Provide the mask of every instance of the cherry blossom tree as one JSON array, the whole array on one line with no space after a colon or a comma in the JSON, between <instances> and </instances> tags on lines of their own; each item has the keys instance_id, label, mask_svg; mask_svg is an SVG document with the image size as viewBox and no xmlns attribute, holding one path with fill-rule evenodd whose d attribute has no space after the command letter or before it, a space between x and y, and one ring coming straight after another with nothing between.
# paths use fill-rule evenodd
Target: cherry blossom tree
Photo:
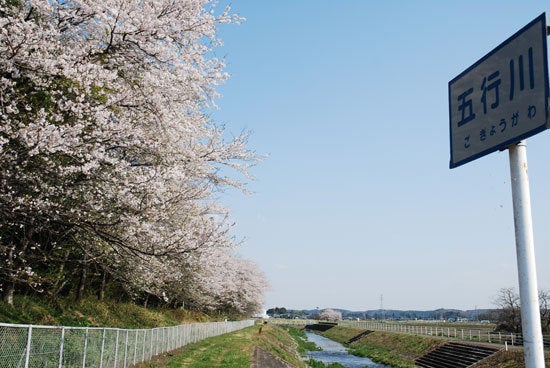
<instances>
[{"instance_id":1,"label":"cherry blossom tree","mask_svg":"<svg viewBox=\"0 0 550 368\"><path fill-rule=\"evenodd\" d=\"M264 300L264 292L268 286L263 274L254 263L239 257L235 254L234 249L217 248L206 248L194 253L185 260L185 264L180 269L183 277L179 277L177 281L170 282L172 290L169 294L175 296L177 300L185 301L190 307L210 312L224 313L228 315L243 314L251 315L261 310Z\"/></svg>"},{"instance_id":2,"label":"cherry blossom tree","mask_svg":"<svg viewBox=\"0 0 550 368\"><path fill-rule=\"evenodd\" d=\"M336 311L332 309L325 309L321 311L319 315L319 319L324 320L330 321L334 321L341 320L342 316L341 312Z\"/></svg>"},{"instance_id":3,"label":"cherry blossom tree","mask_svg":"<svg viewBox=\"0 0 550 368\"><path fill-rule=\"evenodd\" d=\"M233 241L228 235L229 223L226 210L214 201L214 193L228 186L244 190L249 168L259 157L247 148L247 133L225 140L223 129L212 122L205 111L215 106L216 87L227 79L224 61L215 57L213 50L221 43L215 33L220 23L238 23L241 19L227 8L218 11L215 2L205 0L0 0L0 237L0 254L3 260L0 277L4 299L10 303L18 286L55 295L74 287L80 298L90 277L116 279L135 295L146 293L168 299L179 295L168 286L192 275L194 289L210 290L211 296L225 301L217 303L200 302L208 307L228 303L242 312L262 298L244 296L242 306L229 296L208 287L220 266L207 266L207 252L215 252L232 267L230 292L236 291L235 285L241 285L244 294L255 294L266 285L262 275L232 253Z\"/></svg>"}]
</instances>

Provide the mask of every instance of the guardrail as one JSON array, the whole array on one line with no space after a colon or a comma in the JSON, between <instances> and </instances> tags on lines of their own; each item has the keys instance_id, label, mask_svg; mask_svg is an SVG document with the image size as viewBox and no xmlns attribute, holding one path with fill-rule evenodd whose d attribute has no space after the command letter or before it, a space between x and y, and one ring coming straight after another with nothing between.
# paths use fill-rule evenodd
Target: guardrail
<instances>
[{"instance_id":1,"label":"guardrail","mask_svg":"<svg viewBox=\"0 0 550 368\"><path fill-rule=\"evenodd\" d=\"M523 346L523 334L507 332L498 332L480 329L463 329L452 327L435 326L425 325L414 325L408 324L380 322L360 321L352 321L342 320L337 322L339 325L377 331L391 332L412 334L421 336L440 337L464 341L492 343L514 346ZM280 324L305 325L318 323L320 321L314 320L295 320L271 319L269 323ZM543 336L544 348L550 347L550 335Z\"/></svg>"},{"instance_id":2,"label":"guardrail","mask_svg":"<svg viewBox=\"0 0 550 368\"><path fill-rule=\"evenodd\" d=\"M254 324L253 319L244 321L196 323L150 329L128 329L54 326L22 325L0 323L0 368L27 368L32 367L49 368L62 367L73 368L87 367L100 368L126 368L135 364L150 360L154 356L211 337L239 330Z\"/></svg>"}]
</instances>

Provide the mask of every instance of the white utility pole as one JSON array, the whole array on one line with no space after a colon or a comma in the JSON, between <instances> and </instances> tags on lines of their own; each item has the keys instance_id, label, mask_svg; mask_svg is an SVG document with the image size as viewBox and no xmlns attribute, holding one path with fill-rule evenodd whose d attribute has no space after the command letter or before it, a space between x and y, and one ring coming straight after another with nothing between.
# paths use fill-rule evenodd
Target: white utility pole
<instances>
[{"instance_id":1,"label":"white utility pole","mask_svg":"<svg viewBox=\"0 0 550 368\"><path fill-rule=\"evenodd\" d=\"M532 220L526 148L525 139L517 144L509 147L509 155L514 217L516 246L519 284L525 364L526 368L545 368L543 340L541 326L536 269Z\"/></svg>"}]
</instances>

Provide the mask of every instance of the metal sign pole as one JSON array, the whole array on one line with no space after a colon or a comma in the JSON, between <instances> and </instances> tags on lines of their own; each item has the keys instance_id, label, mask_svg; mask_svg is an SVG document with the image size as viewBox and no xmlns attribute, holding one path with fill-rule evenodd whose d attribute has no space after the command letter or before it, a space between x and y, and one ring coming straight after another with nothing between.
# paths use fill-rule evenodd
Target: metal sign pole
<instances>
[{"instance_id":1,"label":"metal sign pole","mask_svg":"<svg viewBox=\"0 0 550 368\"><path fill-rule=\"evenodd\" d=\"M517 258L523 337L525 364L525 368L545 368L543 340L540 321L540 316L536 270L533 232L528 174L526 147L525 139L517 144L509 147L509 156L514 216Z\"/></svg>"}]
</instances>

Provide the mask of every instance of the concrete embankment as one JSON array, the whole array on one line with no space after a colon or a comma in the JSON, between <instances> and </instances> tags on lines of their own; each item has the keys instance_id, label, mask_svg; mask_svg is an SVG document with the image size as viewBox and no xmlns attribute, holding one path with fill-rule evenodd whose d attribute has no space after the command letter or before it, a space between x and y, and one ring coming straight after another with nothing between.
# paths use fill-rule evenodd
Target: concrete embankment
<instances>
[{"instance_id":1,"label":"concrete embankment","mask_svg":"<svg viewBox=\"0 0 550 368\"><path fill-rule=\"evenodd\" d=\"M295 368L295 366L268 352L257 346L254 349L253 354L251 360L251 368Z\"/></svg>"}]
</instances>

